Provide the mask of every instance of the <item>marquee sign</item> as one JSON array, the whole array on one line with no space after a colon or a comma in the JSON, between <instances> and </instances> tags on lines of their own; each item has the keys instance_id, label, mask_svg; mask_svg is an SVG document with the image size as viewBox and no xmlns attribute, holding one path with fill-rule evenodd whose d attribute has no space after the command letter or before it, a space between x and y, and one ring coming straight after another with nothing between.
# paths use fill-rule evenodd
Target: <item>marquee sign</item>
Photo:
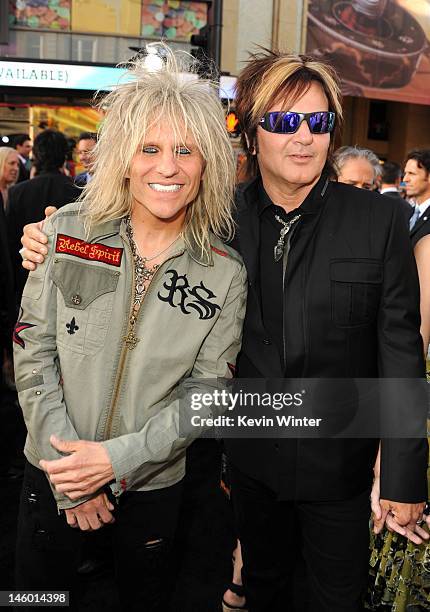
<instances>
[{"instance_id":1,"label":"marquee sign","mask_svg":"<svg viewBox=\"0 0 430 612\"><path fill-rule=\"evenodd\" d=\"M0 86L64 89L85 90L92 91L113 89L124 77L126 71L120 68L90 65L20 62L5 60L0 60Z\"/></svg>"}]
</instances>

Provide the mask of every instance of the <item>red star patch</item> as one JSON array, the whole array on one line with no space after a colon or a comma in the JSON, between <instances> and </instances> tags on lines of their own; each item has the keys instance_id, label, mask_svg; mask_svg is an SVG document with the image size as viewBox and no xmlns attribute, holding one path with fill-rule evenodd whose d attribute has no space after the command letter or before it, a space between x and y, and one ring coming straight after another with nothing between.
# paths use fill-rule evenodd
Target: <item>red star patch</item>
<instances>
[{"instance_id":1,"label":"red star patch","mask_svg":"<svg viewBox=\"0 0 430 612\"><path fill-rule=\"evenodd\" d=\"M20 320L24 310L21 309L18 321L15 325L13 333L13 342L17 344L22 348L25 349L25 341L21 338L19 334L26 329L31 328L35 326L34 324L27 323Z\"/></svg>"}]
</instances>

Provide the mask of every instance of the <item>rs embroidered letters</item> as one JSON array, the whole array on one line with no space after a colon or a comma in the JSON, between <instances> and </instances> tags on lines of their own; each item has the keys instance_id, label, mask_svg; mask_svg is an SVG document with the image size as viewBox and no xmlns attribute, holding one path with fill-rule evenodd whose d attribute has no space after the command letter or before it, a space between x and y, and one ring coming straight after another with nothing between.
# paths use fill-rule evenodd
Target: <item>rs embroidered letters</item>
<instances>
[{"instance_id":1,"label":"rs embroidered letters","mask_svg":"<svg viewBox=\"0 0 430 612\"><path fill-rule=\"evenodd\" d=\"M214 293L209 289L205 287L202 281L197 285L190 287L186 274L182 275L178 274L175 270L167 270L166 273L171 275L170 282L167 281L163 283L163 287L166 291L158 291L158 297L160 300L168 303L174 308L179 307L183 314L191 314L190 308L198 312L199 319L204 320L210 319L214 317L217 310L221 310L219 305L208 300L216 297Z\"/></svg>"},{"instance_id":2,"label":"rs embroidered letters","mask_svg":"<svg viewBox=\"0 0 430 612\"><path fill-rule=\"evenodd\" d=\"M62 234L58 234L56 244L55 253L65 253L83 259L100 262L119 267L121 263L123 248L117 248L97 243L88 243L80 239Z\"/></svg>"}]
</instances>

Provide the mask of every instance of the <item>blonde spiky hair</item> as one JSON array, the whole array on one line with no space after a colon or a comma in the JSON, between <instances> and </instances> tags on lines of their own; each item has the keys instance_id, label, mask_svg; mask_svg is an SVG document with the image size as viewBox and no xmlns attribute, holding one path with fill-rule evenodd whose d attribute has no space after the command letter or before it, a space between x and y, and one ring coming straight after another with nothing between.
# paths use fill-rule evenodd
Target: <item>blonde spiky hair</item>
<instances>
[{"instance_id":1,"label":"blonde spiky hair","mask_svg":"<svg viewBox=\"0 0 430 612\"><path fill-rule=\"evenodd\" d=\"M122 217L131 212L132 200L127 177L132 158L144 141L146 133L155 125L162 123L172 129L178 144L184 144L187 132L191 133L205 162L205 168L197 197L188 208L183 236L186 241L192 242L200 248L202 254L210 252L209 230L224 240L230 239L234 228L232 214L235 173L234 155L226 128L224 112L218 96L217 83L199 78L192 58L183 52L173 52L167 46L159 44L161 61L155 68L143 59L134 61L128 67L127 79L102 99L99 106L106 114L99 132L98 142L94 150L93 178L85 188L81 198L86 227L89 232L95 224Z\"/></svg>"}]
</instances>

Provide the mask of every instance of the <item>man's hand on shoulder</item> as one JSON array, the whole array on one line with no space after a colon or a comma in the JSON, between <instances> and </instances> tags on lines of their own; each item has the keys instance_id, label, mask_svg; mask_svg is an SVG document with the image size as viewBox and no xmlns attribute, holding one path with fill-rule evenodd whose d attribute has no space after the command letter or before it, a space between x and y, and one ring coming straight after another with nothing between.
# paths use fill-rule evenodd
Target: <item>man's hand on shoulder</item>
<instances>
[{"instance_id":1,"label":"man's hand on shoulder","mask_svg":"<svg viewBox=\"0 0 430 612\"><path fill-rule=\"evenodd\" d=\"M24 226L23 235L20 239L24 249L19 250L23 258L22 266L27 270L32 271L36 269L38 264L43 263L45 257L48 251L46 246L47 238L43 231L44 220L37 223L32 223ZM45 208L45 220L53 214L58 209L52 205Z\"/></svg>"}]
</instances>

